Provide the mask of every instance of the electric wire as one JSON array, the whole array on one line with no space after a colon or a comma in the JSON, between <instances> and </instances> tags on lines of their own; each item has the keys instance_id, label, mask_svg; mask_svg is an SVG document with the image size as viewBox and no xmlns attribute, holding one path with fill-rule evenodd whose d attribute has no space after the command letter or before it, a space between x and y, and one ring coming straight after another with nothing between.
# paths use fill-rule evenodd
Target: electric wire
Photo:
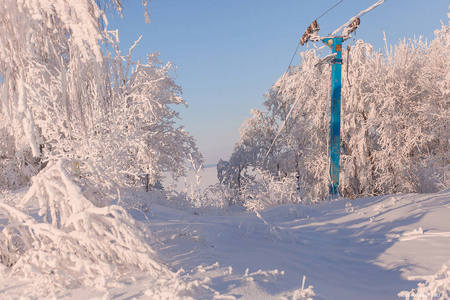
<instances>
[{"instance_id":1,"label":"electric wire","mask_svg":"<svg viewBox=\"0 0 450 300\"><path fill-rule=\"evenodd\" d=\"M300 39L295 51L286 70L285 75L288 72L290 67L291 67L293 60L294 60L301 43L301 39ZM340 1L336 3L336 4L320 15L320 16L313 20L313 22L318 20L329 12L345 0L340 0Z\"/></svg>"},{"instance_id":2,"label":"electric wire","mask_svg":"<svg viewBox=\"0 0 450 300\"><path fill-rule=\"evenodd\" d=\"M330 36L334 36L335 35L345 27L346 27L351 24L351 22L357 18L364 16L366 14L375 8L387 1L388 0L379 0L379 1L373 4L373 5L366 9L362 11L357 15L352 18L347 22L330 34Z\"/></svg>"},{"instance_id":3,"label":"electric wire","mask_svg":"<svg viewBox=\"0 0 450 300\"><path fill-rule=\"evenodd\" d=\"M333 9L337 6L342 2L345 0L341 0L332 7L325 12L317 18L314 20L318 20L319 19Z\"/></svg>"},{"instance_id":4,"label":"electric wire","mask_svg":"<svg viewBox=\"0 0 450 300\"><path fill-rule=\"evenodd\" d=\"M263 164L265 165L267 158L271 151L278 137L283 129L293 110L293 109L296 105L297 101L294 101L294 102L289 112L284 121L267 152L264 159ZM281 88L284 83L288 72L297 54L297 52L301 44L301 39L300 39L295 51L286 70L280 83L280 88L278 89L278 93L280 93L282 88ZM316 21L325 15L336 7L344 1L345 0L341 0L338 2L314 20L313 22Z\"/></svg>"}]
</instances>

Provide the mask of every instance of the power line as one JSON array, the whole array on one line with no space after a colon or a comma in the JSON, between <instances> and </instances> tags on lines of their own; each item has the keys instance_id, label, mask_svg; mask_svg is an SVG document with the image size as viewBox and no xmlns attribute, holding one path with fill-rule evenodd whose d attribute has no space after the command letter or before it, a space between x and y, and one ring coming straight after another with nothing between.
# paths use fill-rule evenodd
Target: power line
<instances>
[{"instance_id":1,"label":"power line","mask_svg":"<svg viewBox=\"0 0 450 300\"><path fill-rule=\"evenodd\" d=\"M293 104L287 116L274 139L265 156L264 160L264 164L274 145L277 139L285 125L291 114L297 102L297 98ZM280 83L280 87L278 91L279 92L287 74L290 68L299 48L301 44L301 39L300 39L295 51L285 72L282 80ZM314 20L316 21L325 15L345 0L341 0L338 2Z\"/></svg>"},{"instance_id":2,"label":"power line","mask_svg":"<svg viewBox=\"0 0 450 300\"><path fill-rule=\"evenodd\" d=\"M332 7L325 12L317 18L314 20L318 20L319 19L333 9L337 6L342 2L345 0L341 0Z\"/></svg>"},{"instance_id":3,"label":"power line","mask_svg":"<svg viewBox=\"0 0 450 300\"><path fill-rule=\"evenodd\" d=\"M332 33L329 35L334 35L336 34L345 27L349 25L356 19L363 16L375 8L387 1L388 0L379 0L379 1L373 4L373 5L366 9L362 11L357 15L352 18L347 22L337 29Z\"/></svg>"},{"instance_id":4,"label":"power line","mask_svg":"<svg viewBox=\"0 0 450 300\"><path fill-rule=\"evenodd\" d=\"M301 43L301 40L299 40L299 42L287 68L285 73L287 73L292 64L293 60L294 60ZM345 0L341 0L338 2L333 6L323 13L318 17L314 20L316 21L325 15L337 6Z\"/></svg>"}]
</instances>

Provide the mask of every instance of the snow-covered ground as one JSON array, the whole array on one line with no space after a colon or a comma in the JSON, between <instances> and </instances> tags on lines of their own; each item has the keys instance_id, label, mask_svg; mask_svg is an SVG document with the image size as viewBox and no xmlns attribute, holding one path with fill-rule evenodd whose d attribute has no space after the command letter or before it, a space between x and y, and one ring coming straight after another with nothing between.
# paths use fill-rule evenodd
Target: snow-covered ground
<instances>
[{"instance_id":1,"label":"snow-covered ground","mask_svg":"<svg viewBox=\"0 0 450 300\"><path fill-rule=\"evenodd\" d=\"M416 290L418 283L433 278L450 259L450 189L434 194L416 194L383 196L353 200L344 199L313 205L285 205L272 208L257 214L244 211L205 213L178 210L155 204L150 206L147 212L133 212L134 217L147 225L157 238L151 246L157 251L160 260L176 273L185 291L180 298L209 299L334 299L396 299L413 295L399 292ZM68 290L62 299L171 299L171 288L158 295L157 289L164 289L155 280L144 274L137 274L112 285L106 283L100 288L83 288ZM16 278L0 281L0 299L33 299L36 295L31 281L21 281ZM447 289L443 291L438 287L416 291L416 298L429 299L431 295L449 299L450 272L443 268L439 281L431 282Z\"/></svg>"}]
</instances>

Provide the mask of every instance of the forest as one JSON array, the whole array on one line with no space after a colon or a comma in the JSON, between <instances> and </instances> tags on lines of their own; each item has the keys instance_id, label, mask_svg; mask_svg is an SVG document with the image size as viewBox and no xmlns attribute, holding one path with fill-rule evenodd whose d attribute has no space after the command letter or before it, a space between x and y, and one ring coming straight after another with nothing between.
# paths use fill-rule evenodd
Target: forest
<instances>
[{"instance_id":1,"label":"forest","mask_svg":"<svg viewBox=\"0 0 450 300\"><path fill-rule=\"evenodd\" d=\"M340 199L333 203L328 197L329 172L330 65L319 63L327 53L327 47L310 47L300 53L301 64L290 67L264 95L263 109L254 109L241 127L240 137L230 157L217 162L218 183L201 191L199 174L204 161L193 136L183 128L177 107L187 105L176 82L176 65L161 61L157 52L135 61L132 55L139 41L126 51L120 47L119 31L108 29L108 14L121 14L123 7L121 0L48 0L5 0L0 3L0 274L6 280L26 280L31 289L19 288L18 294L3 294L12 299L27 294L29 299L66 297L71 290L89 287L100 293L98 299L120 298L122 285L141 283L139 299L237 299L239 295L226 285L228 275L249 291L254 281L261 285L276 282L285 272L238 269L239 275L211 260L209 265L190 265L194 276L168 258L161 258L162 249L190 247L189 242L209 253L228 222L243 244L247 238L256 238L262 249L275 241L283 244L272 249L314 245L316 236L307 226L297 233L296 225L274 225L284 217L293 222L324 218L328 208L358 218L374 226L377 216L370 213L401 204L402 200L421 203L437 216L439 212L434 205L448 206L450 181L450 31L447 25L437 29L433 40L405 39L392 46L386 42L384 51L378 51L360 39L352 39L343 51ZM316 293L303 276L303 283L289 281L289 291L269 290L277 299L309 299ZM197 182L180 192L163 185L163 178L168 175L175 180L183 178L189 172L195 172ZM395 236L387 229L375 238L408 241L428 232L421 230ZM449 279L433 290L433 282L418 287L419 291L449 295ZM411 205L402 212L413 220L419 213ZM183 221L173 223L174 219L197 221L204 216L203 224L185 226ZM142 0L143 17L150 23L147 0ZM227 237L222 256L227 256L234 237ZM398 213L390 222L406 227ZM343 239L349 229L339 222ZM404 283L396 292L414 288ZM1 285L0 294L10 292L8 286ZM364 210L364 199L370 202L370 210ZM239 220L232 212L247 214ZM224 262L239 265L237 254L235 260ZM434 236L446 238L446 231ZM265 260L255 259L255 267ZM132 277L135 272L147 277ZM444 241L436 249L448 245ZM313 280L320 277L313 272ZM129 283L125 278L135 278Z\"/></svg>"},{"instance_id":2,"label":"forest","mask_svg":"<svg viewBox=\"0 0 450 300\"><path fill-rule=\"evenodd\" d=\"M450 91L450 66L448 62L450 35L445 25L429 43L420 39L400 41L396 46L386 45L384 52L374 50L371 45L358 40L343 50L342 83L341 173L340 192L345 197L352 198L401 193L426 193L438 191L449 185L450 145L449 141L450 111L449 95ZM328 195L329 138L330 102L330 65L318 65L323 48L311 49L301 53L301 64L292 68L276 82L270 91L265 95L264 110L252 110L252 117L246 120L241 129L241 136L230 159L219 161L218 170L220 182L235 190L244 202L252 196L255 189L259 195L261 189L267 193L275 189L289 190L300 197L287 196L286 201L322 201ZM255 168L259 171L262 176L255 176ZM274 201L269 197L261 203Z\"/></svg>"}]
</instances>

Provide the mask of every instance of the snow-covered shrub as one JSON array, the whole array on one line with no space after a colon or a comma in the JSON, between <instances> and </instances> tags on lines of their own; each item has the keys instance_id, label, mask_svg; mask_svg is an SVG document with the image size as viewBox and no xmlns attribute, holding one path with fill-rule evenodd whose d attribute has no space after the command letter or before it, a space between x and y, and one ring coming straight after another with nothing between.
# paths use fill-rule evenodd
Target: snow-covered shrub
<instances>
[{"instance_id":1,"label":"snow-covered shrub","mask_svg":"<svg viewBox=\"0 0 450 300\"><path fill-rule=\"evenodd\" d=\"M235 189L232 189L222 184L218 183L213 185L208 186L203 192L201 196L202 210L209 209L215 210L226 209L231 206L239 203L238 196Z\"/></svg>"},{"instance_id":2,"label":"snow-covered shrub","mask_svg":"<svg viewBox=\"0 0 450 300\"><path fill-rule=\"evenodd\" d=\"M440 190L444 190L446 187L450 187L450 164L448 164L447 167L443 168L443 170L442 174L439 178L439 182L438 186ZM450 162L450 157L449 159ZM450 156L450 154L448 155Z\"/></svg>"},{"instance_id":3,"label":"snow-covered shrub","mask_svg":"<svg viewBox=\"0 0 450 300\"><path fill-rule=\"evenodd\" d=\"M423 161L423 162L414 164L408 168L404 170L403 176L405 179L405 188L409 188L411 192L422 193L434 193L439 191L439 188L442 184L441 178L442 172L439 172L443 169L437 165L432 161Z\"/></svg>"},{"instance_id":4,"label":"snow-covered shrub","mask_svg":"<svg viewBox=\"0 0 450 300\"><path fill-rule=\"evenodd\" d=\"M409 299L450 299L450 261L443 265L440 271L429 279L424 283L419 283L417 288L409 292L407 291L403 291L398 294L399 297L403 297L408 300Z\"/></svg>"},{"instance_id":5,"label":"snow-covered shrub","mask_svg":"<svg viewBox=\"0 0 450 300\"><path fill-rule=\"evenodd\" d=\"M303 276L302 285L302 287L294 291L292 296L292 300L312 300L314 295L316 295L314 292L314 286L310 285L306 288L305 289L306 276Z\"/></svg>"},{"instance_id":6,"label":"snow-covered shrub","mask_svg":"<svg viewBox=\"0 0 450 300\"><path fill-rule=\"evenodd\" d=\"M61 160L55 163L50 163L43 172L33 178L33 184L19 206L14 206L0 201L0 209L8 217L8 224L2 226L0 237L0 247L2 263L10 268L10 276L19 276L23 278L39 278L50 285L54 284L56 288L66 287L73 288L81 285L104 286L107 281L116 280L121 275L141 270L157 278L169 278L173 275L166 267L156 260L154 251L149 247L148 242L151 237L147 229L139 224L121 207L116 205L97 207L84 195L82 189L73 180L74 176L67 161ZM45 290L49 287L45 285L36 287ZM36 213L32 212L35 207L40 210Z\"/></svg>"},{"instance_id":7,"label":"snow-covered shrub","mask_svg":"<svg viewBox=\"0 0 450 300\"><path fill-rule=\"evenodd\" d=\"M133 188L128 189L120 189L120 193L117 202L113 202L130 212L134 211L138 211L140 216L145 216L145 213L151 210L152 206L156 204L161 205L167 205L168 201L167 192L163 190L151 190L147 191L143 190L137 190Z\"/></svg>"},{"instance_id":8,"label":"snow-covered shrub","mask_svg":"<svg viewBox=\"0 0 450 300\"><path fill-rule=\"evenodd\" d=\"M238 202L238 196L235 189L232 189L224 185L219 183L209 186L203 190L198 187L194 187L197 183L192 183L188 184L186 182L184 190L179 192L174 189L169 187L165 193L167 201L169 204L177 208L190 209L194 209L197 211L219 210L224 209Z\"/></svg>"},{"instance_id":9,"label":"snow-covered shrub","mask_svg":"<svg viewBox=\"0 0 450 300\"><path fill-rule=\"evenodd\" d=\"M212 185L207 188L206 188L204 193L206 197L211 199L213 199L208 202L215 203L219 203L215 206L220 207L224 207L231 206L231 205L239 203L238 196L235 189L231 189L226 186L223 185L218 183L219 184Z\"/></svg>"},{"instance_id":10,"label":"snow-covered shrub","mask_svg":"<svg viewBox=\"0 0 450 300\"><path fill-rule=\"evenodd\" d=\"M255 182L245 187L242 191L241 197L246 208L253 211L259 211L274 206L284 204L291 204L300 203L301 200L298 189L298 180L294 173L280 178L272 175L268 171L260 172L255 178Z\"/></svg>"}]
</instances>

